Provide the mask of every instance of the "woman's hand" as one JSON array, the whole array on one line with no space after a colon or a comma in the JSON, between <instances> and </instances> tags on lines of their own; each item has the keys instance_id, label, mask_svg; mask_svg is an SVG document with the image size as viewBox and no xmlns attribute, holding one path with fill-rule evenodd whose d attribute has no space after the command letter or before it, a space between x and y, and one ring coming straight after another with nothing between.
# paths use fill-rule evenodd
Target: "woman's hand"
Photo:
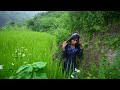
<instances>
[{"instance_id":1,"label":"woman's hand","mask_svg":"<svg viewBox=\"0 0 120 90\"><path fill-rule=\"evenodd\" d=\"M67 44L67 42L65 40L62 45L62 50L65 51L65 47Z\"/></svg>"}]
</instances>

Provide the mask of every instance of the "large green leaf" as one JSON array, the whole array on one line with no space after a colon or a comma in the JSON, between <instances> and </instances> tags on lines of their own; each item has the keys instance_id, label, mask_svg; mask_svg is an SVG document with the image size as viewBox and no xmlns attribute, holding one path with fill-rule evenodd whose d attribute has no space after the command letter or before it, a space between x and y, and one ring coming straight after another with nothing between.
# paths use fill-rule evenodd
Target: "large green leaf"
<instances>
[{"instance_id":1,"label":"large green leaf","mask_svg":"<svg viewBox=\"0 0 120 90\"><path fill-rule=\"evenodd\" d=\"M48 62L34 62L33 64L34 68L35 66L40 69L45 67L47 63Z\"/></svg>"},{"instance_id":2,"label":"large green leaf","mask_svg":"<svg viewBox=\"0 0 120 90\"><path fill-rule=\"evenodd\" d=\"M32 79L48 79L46 73L38 73L34 72L33 75Z\"/></svg>"},{"instance_id":3,"label":"large green leaf","mask_svg":"<svg viewBox=\"0 0 120 90\"><path fill-rule=\"evenodd\" d=\"M28 68L28 66L24 65L22 66L20 66L20 67L17 71L16 73L18 73L26 68Z\"/></svg>"},{"instance_id":4,"label":"large green leaf","mask_svg":"<svg viewBox=\"0 0 120 90\"><path fill-rule=\"evenodd\" d=\"M23 79L23 77L27 74L23 71L20 72L13 78L18 79Z\"/></svg>"},{"instance_id":5,"label":"large green leaf","mask_svg":"<svg viewBox=\"0 0 120 90\"><path fill-rule=\"evenodd\" d=\"M32 73L28 72L30 73L26 73L23 77L23 79L30 79L32 75Z\"/></svg>"},{"instance_id":6,"label":"large green leaf","mask_svg":"<svg viewBox=\"0 0 120 90\"><path fill-rule=\"evenodd\" d=\"M15 77L18 79L30 79L32 74L31 72L21 72Z\"/></svg>"},{"instance_id":7,"label":"large green leaf","mask_svg":"<svg viewBox=\"0 0 120 90\"><path fill-rule=\"evenodd\" d=\"M32 75L32 73L31 72L27 72L21 71L21 72L13 76L10 76L9 79L30 79Z\"/></svg>"},{"instance_id":8,"label":"large green leaf","mask_svg":"<svg viewBox=\"0 0 120 90\"><path fill-rule=\"evenodd\" d=\"M11 76L10 79L30 79L30 78L33 78L33 79L47 79L47 77L45 73L35 72L35 71L42 70L42 68L44 68L46 66L47 63L46 62L35 62L33 64L27 64L27 65L24 65L19 68L16 73ZM32 75L32 72L33 72L33 75ZM33 70L34 67L34 70ZM33 71L34 71L34 72Z\"/></svg>"},{"instance_id":9,"label":"large green leaf","mask_svg":"<svg viewBox=\"0 0 120 90\"><path fill-rule=\"evenodd\" d=\"M14 79L15 76L10 76L9 79Z\"/></svg>"},{"instance_id":10,"label":"large green leaf","mask_svg":"<svg viewBox=\"0 0 120 90\"><path fill-rule=\"evenodd\" d=\"M33 68L31 64L26 64L28 65L24 65L19 68L16 73L18 73L22 71L27 72L32 72Z\"/></svg>"}]
</instances>

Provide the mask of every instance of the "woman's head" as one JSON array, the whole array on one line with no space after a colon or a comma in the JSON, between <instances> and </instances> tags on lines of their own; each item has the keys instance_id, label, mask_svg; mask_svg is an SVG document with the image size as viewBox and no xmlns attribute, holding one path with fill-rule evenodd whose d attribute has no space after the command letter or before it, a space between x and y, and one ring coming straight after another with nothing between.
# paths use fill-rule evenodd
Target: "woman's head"
<instances>
[{"instance_id":1,"label":"woman's head","mask_svg":"<svg viewBox=\"0 0 120 90\"><path fill-rule=\"evenodd\" d=\"M73 35L72 33L72 36L70 40L70 44L75 45L79 44L79 39L80 37L78 33L74 33Z\"/></svg>"}]
</instances>

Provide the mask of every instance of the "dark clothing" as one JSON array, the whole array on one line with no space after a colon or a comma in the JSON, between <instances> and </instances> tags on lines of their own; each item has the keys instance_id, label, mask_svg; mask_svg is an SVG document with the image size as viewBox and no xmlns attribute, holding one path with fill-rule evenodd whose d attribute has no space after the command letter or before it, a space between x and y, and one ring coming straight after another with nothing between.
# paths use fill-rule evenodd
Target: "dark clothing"
<instances>
[{"instance_id":1,"label":"dark clothing","mask_svg":"<svg viewBox=\"0 0 120 90\"><path fill-rule=\"evenodd\" d=\"M64 63L64 70L71 71L69 70L73 70L74 71L76 67L76 57L77 55L79 59L82 55L82 49L79 48L81 47L76 47L73 49L71 48L69 44L67 44L65 48L65 51L62 52L62 57L66 59Z\"/></svg>"}]
</instances>

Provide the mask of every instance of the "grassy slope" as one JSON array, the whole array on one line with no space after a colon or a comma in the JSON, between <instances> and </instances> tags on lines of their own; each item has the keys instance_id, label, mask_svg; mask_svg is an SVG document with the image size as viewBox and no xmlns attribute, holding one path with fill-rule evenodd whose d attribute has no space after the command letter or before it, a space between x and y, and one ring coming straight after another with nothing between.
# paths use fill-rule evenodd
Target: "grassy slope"
<instances>
[{"instance_id":1,"label":"grassy slope","mask_svg":"<svg viewBox=\"0 0 120 90\"><path fill-rule=\"evenodd\" d=\"M47 74L48 78L60 78L62 77L62 73L59 72L56 63L52 61L52 56L51 58L52 53L56 50L56 45L55 38L49 34L45 33L41 33L29 31L23 31L25 32L19 31L22 28L18 28L17 27L18 31L14 31L10 29L15 29L17 28L8 28L7 30L9 29L9 31L2 31L0 33L0 65L3 65L3 70L0 70L0 78L8 78L14 70L15 71L20 66L27 62L27 63L31 63L37 61L46 61L47 63L47 65L45 71ZM21 58L22 54L24 56Z\"/></svg>"}]
</instances>

